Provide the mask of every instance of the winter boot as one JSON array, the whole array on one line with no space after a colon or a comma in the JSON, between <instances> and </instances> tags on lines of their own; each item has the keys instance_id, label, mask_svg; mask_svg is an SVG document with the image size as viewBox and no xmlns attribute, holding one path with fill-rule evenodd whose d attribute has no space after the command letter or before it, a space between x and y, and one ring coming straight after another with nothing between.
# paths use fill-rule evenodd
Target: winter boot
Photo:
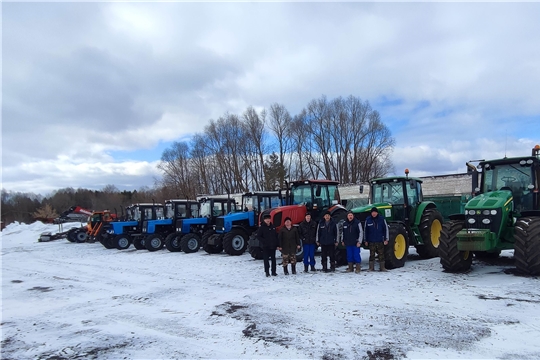
<instances>
[{"instance_id":1,"label":"winter boot","mask_svg":"<svg viewBox=\"0 0 540 360\"><path fill-rule=\"evenodd\" d=\"M266 271L266 277L270 277L270 275L269 271Z\"/></svg>"},{"instance_id":2,"label":"winter boot","mask_svg":"<svg viewBox=\"0 0 540 360\"><path fill-rule=\"evenodd\" d=\"M362 264L358 263L356 265L356 271L354 272L359 273L361 272L361 265Z\"/></svg>"},{"instance_id":3,"label":"winter boot","mask_svg":"<svg viewBox=\"0 0 540 360\"><path fill-rule=\"evenodd\" d=\"M322 265L322 271L326 273L328 272L327 265L328 264L324 263Z\"/></svg>"},{"instance_id":4,"label":"winter boot","mask_svg":"<svg viewBox=\"0 0 540 360\"><path fill-rule=\"evenodd\" d=\"M313 272L317 271L316 270L314 265L311 265L311 271Z\"/></svg>"},{"instance_id":5,"label":"winter boot","mask_svg":"<svg viewBox=\"0 0 540 360\"><path fill-rule=\"evenodd\" d=\"M330 270L331 272L335 272L336 266L335 268L335 263L333 262L329 265L331 265Z\"/></svg>"},{"instance_id":6,"label":"winter boot","mask_svg":"<svg viewBox=\"0 0 540 360\"><path fill-rule=\"evenodd\" d=\"M374 271L374 261L369 261L369 267L368 271Z\"/></svg>"},{"instance_id":7,"label":"winter boot","mask_svg":"<svg viewBox=\"0 0 540 360\"><path fill-rule=\"evenodd\" d=\"M304 272L308 273L306 272L310 271L308 269L308 265L304 265Z\"/></svg>"},{"instance_id":8,"label":"winter boot","mask_svg":"<svg viewBox=\"0 0 540 360\"><path fill-rule=\"evenodd\" d=\"M288 268L288 266L286 265L283 266L284 272L285 275L289 275Z\"/></svg>"},{"instance_id":9,"label":"winter boot","mask_svg":"<svg viewBox=\"0 0 540 360\"><path fill-rule=\"evenodd\" d=\"M353 270L353 264L354 263L350 262L348 264L348 270L347 268L346 272L352 272Z\"/></svg>"},{"instance_id":10,"label":"winter boot","mask_svg":"<svg viewBox=\"0 0 540 360\"><path fill-rule=\"evenodd\" d=\"M381 272L385 272L388 270L385 267L385 262L383 261L378 263L380 264L380 270Z\"/></svg>"},{"instance_id":11,"label":"winter boot","mask_svg":"<svg viewBox=\"0 0 540 360\"><path fill-rule=\"evenodd\" d=\"M292 274L296 274L296 264L291 264L292 272Z\"/></svg>"}]
</instances>

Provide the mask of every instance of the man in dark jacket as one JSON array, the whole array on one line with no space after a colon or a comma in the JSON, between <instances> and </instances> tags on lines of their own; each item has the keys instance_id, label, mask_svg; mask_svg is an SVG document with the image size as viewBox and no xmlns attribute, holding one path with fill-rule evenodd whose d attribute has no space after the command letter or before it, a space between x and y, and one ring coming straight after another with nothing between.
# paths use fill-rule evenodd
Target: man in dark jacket
<instances>
[{"instance_id":1,"label":"man in dark jacket","mask_svg":"<svg viewBox=\"0 0 540 360\"><path fill-rule=\"evenodd\" d=\"M356 273L360 273L361 269L361 265L360 248L363 238L363 231L362 226L359 220L355 218L353 213L350 210L347 215L347 219L343 225L343 236L342 245L346 247L347 254L348 268L346 272L353 272L353 267L356 263Z\"/></svg>"},{"instance_id":2,"label":"man in dark jacket","mask_svg":"<svg viewBox=\"0 0 540 360\"><path fill-rule=\"evenodd\" d=\"M305 220L300 224L301 241L302 239L304 257L303 261L304 265L304 272L308 272L308 266L311 265L311 271L315 271L315 257L314 257L316 245L317 231L317 223L311 219L311 215L308 211L305 216Z\"/></svg>"},{"instance_id":3,"label":"man in dark jacket","mask_svg":"<svg viewBox=\"0 0 540 360\"><path fill-rule=\"evenodd\" d=\"M288 275L288 265L290 262L292 270L292 274L296 274L296 253L301 247L299 234L296 228L292 226L292 221L288 216L284 221L285 226L280 230L278 238L279 238L279 249L282 254L284 273L286 275Z\"/></svg>"},{"instance_id":4,"label":"man in dark jacket","mask_svg":"<svg viewBox=\"0 0 540 360\"><path fill-rule=\"evenodd\" d=\"M322 268L324 272L328 272L327 263L327 259L330 258L330 271L335 271L335 249L338 245L337 234L337 227L335 222L331 219L331 215L328 210L319 224L318 230L317 245L321 247L322 254L321 255Z\"/></svg>"},{"instance_id":5,"label":"man in dark jacket","mask_svg":"<svg viewBox=\"0 0 540 360\"><path fill-rule=\"evenodd\" d=\"M371 210L371 215L366 218L364 234L365 236L365 245L369 247L370 251L369 266L369 271L374 271L374 265L375 253L379 254L378 255L380 267L380 271L387 271L385 267L384 250L384 246L388 244L389 232L387 224L383 216L379 215L377 207L373 207Z\"/></svg>"},{"instance_id":6,"label":"man in dark jacket","mask_svg":"<svg viewBox=\"0 0 540 360\"><path fill-rule=\"evenodd\" d=\"M277 276L276 269L276 262L275 253L278 246L278 235L275 226L271 222L271 216L267 214L263 216L263 221L257 232L257 237L263 250L264 269L267 277L271 276L270 275L269 270L270 266L269 262L271 261L272 276Z\"/></svg>"}]
</instances>

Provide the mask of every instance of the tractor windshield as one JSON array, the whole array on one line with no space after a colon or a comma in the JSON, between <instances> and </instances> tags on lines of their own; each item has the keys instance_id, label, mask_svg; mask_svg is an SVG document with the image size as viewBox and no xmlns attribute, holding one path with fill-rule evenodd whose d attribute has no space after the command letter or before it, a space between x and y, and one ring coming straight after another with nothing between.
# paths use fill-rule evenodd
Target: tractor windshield
<instances>
[{"instance_id":1,"label":"tractor windshield","mask_svg":"<svg viewBox=\"0 0 540 360\"><path fill-rule=\"evenodd\" d=\"M191 217L194 218L198 218L199 216L199 207L197 203L192 203L191 206Z\"/></svg>"},{"instance_id":2,"label":"tractor windshield","mask_svg":"<svg viewBox=\"0 0 540 360\"><path fill-rule=\"evenodd\" d=\"M394 204L403 204L404 200L403 183L400 181L394 181L396 182L378 183L372 184L372 203L382 203L386 202Z\"/></svg>"},{"instance_id":3,"label":"tractor windshield","mask_svg":"<svg viewBox=\"0 0 540 360\"><path fill-rule=\"evenodd\" d=\"M176 206L176 210L177 218L186 218L187 216L187 207L185 203L181 204L177 204Z\"/></svg>"},{"instance_id":4,"label":"tractor windshield","mask_svg":"<svg viewBox=\"0 0 540 360\"><path fill-rule=\"evenodd\" d=\"M208 201L204 201L206 202L201 203L200 208L200 216L203 217L210 217L212 216L212 212L211 203Z\"/></svg>"},{"instance_id":5,"label":"tractor windshield","mask_svg":"<svg viewBox=\"0 0 540 360\"><path fill-rule=\"evenodd\" d=\"M167 203L166 206L166 218L168 219L172 219L174 216L174 204L172 203Z\"/></svg>"},{"instance_id":6,"label":"tractor windshield","mask_svg":"<svg viewBox=\"0 0 540 360\"><path fill-rule=\"evenodd\" d=\"M312 202L312 188L310 184L303 184L292 188L291 193L291 204L295 204L295 205L304 203L307 204Z\"/></svg>"},{"instance_id":7,"label":"tractor windshield","mask_svg":"<svg viewBox=\"0 0 540 360\"><path fill-rule=\"evenodd\" d=\"M270 208L278 207L280 204L280 200L278 195L269 197L270 196L261 196L253 195L251 196L244 196L243 198L242 209L245 211L247 208L247 211L255 211L260 212Z\"/></svg>"},{"instance_id":8,"label":"tractor windshield","mask_svg":"<svg viewBox=\"0 0 540 360\"><path fill-rule=\"evenodd\" d=\"M509 164L490 166L487 164L484 166L483 177L482 191L487 192L499 190L507 190L511 191L514 199L514 204L516 209L525 210L532 210L532 194L529 185L532 185L532 166L522 166L519 164Z\"/></svg>"}]
</instances>

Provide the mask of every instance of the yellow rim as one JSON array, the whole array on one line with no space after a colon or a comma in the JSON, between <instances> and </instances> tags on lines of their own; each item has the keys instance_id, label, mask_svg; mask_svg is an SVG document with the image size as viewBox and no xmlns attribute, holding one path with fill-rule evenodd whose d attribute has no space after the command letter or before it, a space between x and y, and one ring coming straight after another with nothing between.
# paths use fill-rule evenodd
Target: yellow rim
<instances>
[{"instance_id":1,"label":"yellow rim","mask_svg":"<svg viewBox=\"0 0 540 360\"><path fill-rule=\"evenodd\" d=\"M397 259L401 259L404 257L406 250L406 242L405 238L402 234L398 234L395 239L394 246L394 254L396 258Z\"/></svg>"},{"instance_id":2,"label":"yellow rim","mask_svg":"<svg viewBox=\"0 0 540 360\"><path fill-rule=\"evenodd\" d=\"M442 225L440 221L436 219L432 222L431 227L431 241L432 245L436 248L438 248L440 243L440 234L442 229Z\"/></svg>"},{"instance_id":3,"label":"yellow rim","mask_svg":"<svg viewBox=\"0 0 540 360\"><path fill-rule=\"evenodd\" d=\"M462 252L463 258L463 260L468 260L469 256L471 255L470 252L471 251L464 251Z\"/></svg>"}]
</instances>

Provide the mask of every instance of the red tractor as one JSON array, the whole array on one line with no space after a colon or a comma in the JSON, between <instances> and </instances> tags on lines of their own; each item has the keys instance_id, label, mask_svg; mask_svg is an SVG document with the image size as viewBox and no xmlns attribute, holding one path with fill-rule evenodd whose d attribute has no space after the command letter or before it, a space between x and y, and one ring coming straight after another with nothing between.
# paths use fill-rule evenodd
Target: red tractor
<instances>
[{"instance_id":1,"label":"red tractor","mask_svg":"<svg viewBox=\"0 0 540 360\"><path fill-rule=\"evenodd\" d=\"M338 225L338 231L341 235L341 227L343 222L346 218L347 212L346 208L344 207L345 203L341 201L337 181L327 180L300 180L289 183L284 197L285 201L285 205L263 211L259 216L259 225L264 215L270 214L272 222L278 231L284 226L284 219L288 217L291 218L293 225L298 225L304 220L306 212L310 212L313 220L319 222L326 211L330 212L333 219ZM256 236L251 236L249 243L249 251L252 257L256 259L262 259L262 249ZM336 259L337 265L343 265L346 261L346 250L340 246L336 250ZM304 256L302 248L297 254L297 258L301 259Z\"/></svg>"}]
</instances>

